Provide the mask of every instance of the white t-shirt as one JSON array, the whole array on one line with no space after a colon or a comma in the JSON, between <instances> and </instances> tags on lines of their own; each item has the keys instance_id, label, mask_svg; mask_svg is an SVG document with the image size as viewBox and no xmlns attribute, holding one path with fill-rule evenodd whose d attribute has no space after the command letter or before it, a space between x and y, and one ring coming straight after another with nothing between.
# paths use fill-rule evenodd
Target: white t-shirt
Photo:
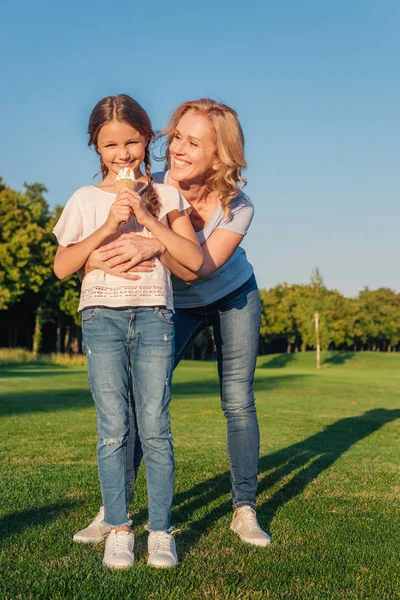
<instances>
[{"instance_id":1,"label":"white t-shirt","mask_svg":"<svg viewBox=\"0 0 400 600\"><path fill-rule=\"evenodd\" d=\"M157 258L152 272L138 274L142 279L133 281L110 275L99 269L95 269L86 275L82 282L80 301L78 311L91 306L121 307L150 306L165 306L173 311L173 301L172 288L169 271ZM71 197L66 204L60 218L53 231L57 238L59 244L65 247L82 241L102 226L108 218L110 207L115 200L116 194L108 192L94 186L86 186L78 189ZM191 206L173 186L154 183L155 188L159 195L161 206L160 212L158 217L159 221L168 226L167 214L174 210L183 211ZM127 224L121 224L117 233L113 236L104 241L102 245L108 243L123 233L133 233L149 238L154 237L152 233L138 223L133 216ZM144 193L145 187L140 190L140 194Z\"/></svg>"}]
</instances>

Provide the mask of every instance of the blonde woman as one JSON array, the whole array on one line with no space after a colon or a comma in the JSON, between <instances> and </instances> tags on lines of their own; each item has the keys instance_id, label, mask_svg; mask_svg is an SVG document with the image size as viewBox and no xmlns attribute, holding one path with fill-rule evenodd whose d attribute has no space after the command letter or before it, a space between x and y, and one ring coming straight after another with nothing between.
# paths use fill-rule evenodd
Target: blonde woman
<instances>
[{"instance_id":1,"label":"blonde woman","mask_svg":"<svg viewBox=\"0 0 400 600\"><path fill-rule=\"evenodd\" d=\"M246 165L244 154L244 137L236 112L229 107L207 98L183 103L176 108L165 130L167 171L154 174L154 181L174 186L191 205L190 218L204 254L203 266L196 272L189 270L173 258L157 239L141 239L129 234L93 253L87 264L87 269L100 268L126 278L137 278L129 273L141 262L158 255L174 276L175 367L179 362L191 343L204 328L212 325L216 344L222 408L227 421L227 444L232 486L233 516L230 528L245 542L257 546L265 546L271 542L270 538L259 526L255 513L259 450L259 432L253 388L253 380L259 339L260 317L260 299L252 267L240 245L250 225L254 211L253 204L241 189L245 183L241 171ZM109 534L100 513L89 527L75 535L75 541L86 542L98 541Z\"/></svg>"}]
</instances>

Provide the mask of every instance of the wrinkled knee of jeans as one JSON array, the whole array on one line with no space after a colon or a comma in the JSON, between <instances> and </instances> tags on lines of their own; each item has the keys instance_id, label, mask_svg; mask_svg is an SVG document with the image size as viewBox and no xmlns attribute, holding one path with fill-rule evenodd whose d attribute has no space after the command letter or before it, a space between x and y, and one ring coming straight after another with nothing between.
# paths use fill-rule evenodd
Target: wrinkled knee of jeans
<instances>
[{"instance_id":1,"label":"wrinkled knee of jeans","mask_svg":"<svg viewBox=\"0 0 400 600\"><path fill-rule=\"evenodd\" d=\"M222 407L224 414L226 418L235 417L245 416L249 414L256 413L255 398L254 400L254 396L245 403L238 403L230 402L225 399L222 403Z\"/></svg>"},{"instance_id":2,"label":"wrinkled knee of jeans","mask_svg":"<svg viewBox=\"0 0 400 600\"><path fill-rule=\"evenodd\" d=\"M157 450L167 447L169 447L172 442L172 435L170 427L161 430L155 426L153 429L147 429L140 432L140 437L143 450L144 454L146 454L146 451Z\"/></svg>"},{"instance_id":3,"label":"wrinkled knee of jeans","mask_svg":"<svg viewBox=\"0 0 400 600\"><path fill-rule=\"evenodd\" d=\"M171 431L166 431L164 432L147 432L143 434L143 437L141 437L141 441L143 448L145 447L163 445L166 443L172 442L172 435Z\"/></svg>"}]
</instances>

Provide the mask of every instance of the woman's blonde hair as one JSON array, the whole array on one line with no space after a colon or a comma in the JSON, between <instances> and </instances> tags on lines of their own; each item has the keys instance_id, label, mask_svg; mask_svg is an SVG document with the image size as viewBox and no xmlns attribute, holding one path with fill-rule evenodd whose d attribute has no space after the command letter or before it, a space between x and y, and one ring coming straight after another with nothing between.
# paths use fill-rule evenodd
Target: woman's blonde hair
<instances>
[{"instance_id":1,"label":"woman's blonde hair","mask_svg":"<svg viewBox=\"0 0 400 600\"><path fill-rule=\"evenodd\" d=\"M208 98L203 98L198 100L184 102L175 109L169 122L162 132L166 139L166 147L165 158L170 167L170 155L169 148L177 127L178 123L185 113L192 110L206 117L212 125L216 135L217 154L221 166L206 180L207 190L219 192L221 197L221 205L225 213L229 216L231 202L240 192L247 182L242 176L241 172L247 165L244 156L244 135L236 112L228 106Z\"/></svg>"}]
</instances>

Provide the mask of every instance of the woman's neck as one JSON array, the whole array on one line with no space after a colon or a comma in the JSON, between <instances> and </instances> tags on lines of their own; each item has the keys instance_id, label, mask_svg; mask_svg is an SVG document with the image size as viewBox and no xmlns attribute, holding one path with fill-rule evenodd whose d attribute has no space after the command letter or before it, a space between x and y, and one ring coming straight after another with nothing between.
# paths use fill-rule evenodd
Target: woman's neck
<instances>
[{"instance_id":1,"label":"woman's neck","mask_svg":"<svg viewBox=\"0 0 400 600\"><path fill-rule=\"evenodd\" d=\"M178 190L191 205L216 205L219 201L217 192L210 192L204 183L200 183L184 181L177 181L173 179L168 174L168 184L177 188Z\"/></svg>"}]
</instances>

